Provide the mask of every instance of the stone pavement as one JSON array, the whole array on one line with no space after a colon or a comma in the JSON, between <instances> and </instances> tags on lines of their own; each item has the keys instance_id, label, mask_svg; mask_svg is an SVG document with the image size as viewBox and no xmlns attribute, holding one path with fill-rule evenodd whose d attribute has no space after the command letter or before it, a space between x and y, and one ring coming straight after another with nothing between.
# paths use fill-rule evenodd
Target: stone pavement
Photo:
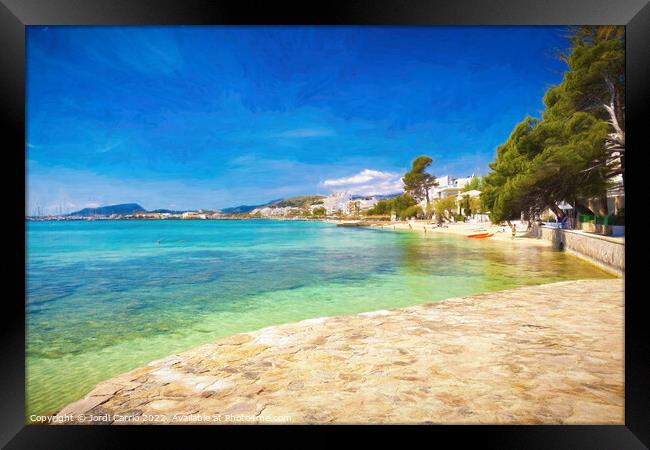
<instances>
[{"instance_id":1,"label":"stone pavement","mask_svg":"<svg viewBox=\"0 0 650 450\"><path fill-rule=\"evenodd\" d=\"M97 385L87 396L58 412L64 423L414 423L472 424L477 423L521 424L624 424L624 308L623 279L572 281L487 293L395 310L385 310L349 316L313 319L236 335L149 364Z\"/></svg>"}]
</instances>

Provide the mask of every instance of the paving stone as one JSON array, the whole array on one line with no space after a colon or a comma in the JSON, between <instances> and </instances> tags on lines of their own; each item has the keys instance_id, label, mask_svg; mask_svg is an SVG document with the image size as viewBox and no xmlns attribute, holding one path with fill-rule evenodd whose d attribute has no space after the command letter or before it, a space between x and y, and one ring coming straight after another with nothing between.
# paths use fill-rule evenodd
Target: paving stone
<instances>
[{"instance_id":1,"label":"paving stone","mask_svg":"<svg viewBox=\"0 0 650 450\"><path fill-rule=\"evenodd\" d=\"M81 414L92 410L111 415L136 415L164 419L164 423L370 423L624 424L624 308L623 279L571 281L482 294L395 310L384 310L350 316L318 318L233 336L152 363L97 385L88 396L62 409L59 414Z\"/></svg>"}]
</instances>

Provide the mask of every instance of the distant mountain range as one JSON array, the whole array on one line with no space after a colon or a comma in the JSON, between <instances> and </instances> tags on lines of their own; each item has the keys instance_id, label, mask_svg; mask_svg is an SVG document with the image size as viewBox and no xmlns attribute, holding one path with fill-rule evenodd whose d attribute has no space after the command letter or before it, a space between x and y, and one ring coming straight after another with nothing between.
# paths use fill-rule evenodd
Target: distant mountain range
<instances>
[{"instance_id":1,"label":"distant mountain range","mask_svg":"<svg viewBox=\"0 0 650 450\"><path fill-rule=\"evenodd\" d=\"M161 213L180 214L188 210L180 210L158 209L148 211L143 207L136 203L128 203L126 204L108 205L95 208L85 208L81 210L70 213L68 216L81 216L85 217L94 216L102 216L114 214L126 214L124 215L132 214L136 212Z\"/></svg>"},{"instance_id":2,"label":"distant mountain range","mask_svg":"<svg viewBox=\"0 0 650 450\"><path fill-rule=\"evenodd\" d=\"M278 199L270 201L264 204L256 205L241 205L233 207L223 208L219 210L226 214L247 213L252 211L257 208L265 207L275 202L282 200L283 199Z\"/></svg>"},{"instance_id":3,"label":"distant mountain range","mask_svg":"<svg viewBox=\"0 0 650 450\"><path fill-rule=\"evenodd\" d=\"M95 208L86 208L67 214L70 216L93 216L117 214L131 214L135 212L142 211L146 210L140 205L136 203L128 203L126 204L108 205Z\"/></svg>"},{"instance_id":4,"label":"distant mountain range","mask_svg":"<svg viewBox=\"0 0 650 450\"><path fill-rule=\"evenodd\" d=\"M272 200L266 203L257 205L243 205L221 209L220 211L227 214L238 213L247 213L252 211L257 208L270 207L297 207L308 206L322 200L324 196L313 195L315 196L297 196L288 198Z\"/></svg>"},{"instance_id":5,"label":"distant mountain range","mask_svg":"<svg viewBox=\"0 0 650 450\"><path fill-rule=\"evenodd\" d=\"M252 211L257 208L268 207L302 207L320 203L326 197L317 195L311 196L297 196L288 198L272 200L266 203L257 205L242 205L220 209L220 211L226 214L247 213ZM80 216L84 217L99 216L108 216L114 214L132 214L136 212L165 213L180 214L188 210L179 211L164 209L158 209L150 211L146 211L142 206L136 203L128 203L126 204L121 204L101 206L96 208L85 208L68 214L68 216ZM400 194L387 194L383 195L373 195L372 197L383 199L392 198ZM369 196L353 195L352 199L364 198Z\"/></svg>"}]
</instances>

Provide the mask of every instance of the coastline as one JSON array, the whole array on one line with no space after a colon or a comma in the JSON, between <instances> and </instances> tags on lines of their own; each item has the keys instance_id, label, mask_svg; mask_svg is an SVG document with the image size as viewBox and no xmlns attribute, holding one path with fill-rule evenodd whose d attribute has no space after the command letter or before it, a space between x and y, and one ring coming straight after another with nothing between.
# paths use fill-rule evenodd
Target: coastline
<instances>
[{"instance_id":1,"label":"coastline","mask_svg":"<svg viewBox=\"0 0 650 450\"><path fill-rule=\"evenodd\" d=\"M384 223L368 226L374 228L388 230L413 231L433 236L437 234L451 234L461 236L465 236L475 233L487 232L494 234L489 239L493 241L497 241L519 245L528 245L551 246L550 242L538 239L523 232L518 230L514 239L509 228L488 223L471 224L469 223L453 223L445 224L445 227L438 228L428 222L430 221L418 220L417 221L403 222Z\"/></svg>"},{"instance_id":2,"label":"coastline","mask_svg":"<svg viewBox=\"0 0 650 450\"><path fill-rule=\"evenodd\" d=\"M57 416L62 423L388 423L623 423L623 283L620 278L561 282L448 299L444 301L405 308L306 320L239 334L159 360L98 384L86 397L63 408ZM77 420L83 414L93 415L89 420Z\"/></svg>"},{"instance_id":3,"label":"coastline","mask_svg":"<svg viewBox=\"0 0 650 450\"><path fill-rule=\"evenodd\" d=\"M404 307L466 295L558 281L608 276L582 261L544 247L522 247L518 245L443 235L431 238L412 233L365 229L346 229L324 222L244 221L213 222L196 220L188 224L182 221L143 221L136 223L57 223L33 228L29 237L30 266L35 275L29 281L35 286L53 282L66 292L66 280L82 282L70 296L45 312L38 302L49 298L48 290L34 291L28 312L30 352L26 360L27 413L49 415L85 395L98 383L159 358L236 334L306 319ZM85 260L91 253L72 254L52 251L92 240L100 230L108 252L93 252L93 271L85 273L81 281L76 260ZM218 249L234 243L227 255L205 251ZM87 321L95 323L92 330L77 325ZM55 272L41 270L42 264L56 268ZM130 327L113 327L127 319ZM55 329L49 328L54 319L60 325ZM121 241L127 231L130 243ZM522 264L528 270L512 270ZM254 241L257 246L240 245ZM142 284L144 279L159 281ZM90 299L94 306L85 310ZM209 305L202 300L209 294ZM112 286L131 286L114 290Z\"/></svg>"},{"instance_id":4,"label":"coastline","mask_svg":"<svg viewBox=\"0 0 650 450\"><path fill-rule=\"evenodd\" d=\"M438 234L450 234L458 236L465 236L475 233L486 232L494 234L488 240L501 242L505 244L520 246L520 245L529 246L556 247L553 241L541 238L525 231L518 230L513 238L511 232L507 227L490 224L451 223L442 228L437 228L426 221L410 221L412 222L376 223L378 224L366 223L361 224L366 228L397 231L406 231L417 232L430 236ZM624 278L624 269L606 264L594 257L571 248L566 248L565 252L619 278ZM568 232L585 236L591 239L611 241L624 246L624 238L610 238L572 230L564 230Z\"/></svg>"}]
</instances>

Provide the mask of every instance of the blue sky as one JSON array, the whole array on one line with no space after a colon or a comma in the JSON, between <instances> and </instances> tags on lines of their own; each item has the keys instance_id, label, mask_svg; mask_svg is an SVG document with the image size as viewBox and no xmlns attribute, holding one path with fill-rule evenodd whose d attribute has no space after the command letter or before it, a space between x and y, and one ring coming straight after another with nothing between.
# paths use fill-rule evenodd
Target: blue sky
<instances>
[{"instance_id":1,"label":"blue sky","mask_svg":"<svg viewBox=\"0 0 650 450\"><path fill-rule=\"evenodd\" d=\"M487 164L515 125L527 115L540 115L544 90L560 81L566 66L554 56L568 46L565 29L555 27L27 27L27 102L26 159L29 214L38 206L45 212L71 211L88 206L136 202L149 209L214 209L242 204L254 204L292 195L326 193L343 189L362 194L399 192L399 178L417 155L426 154L433 158L432 174L462 176L487 173Z\"/></svg>"}]
</instances>

